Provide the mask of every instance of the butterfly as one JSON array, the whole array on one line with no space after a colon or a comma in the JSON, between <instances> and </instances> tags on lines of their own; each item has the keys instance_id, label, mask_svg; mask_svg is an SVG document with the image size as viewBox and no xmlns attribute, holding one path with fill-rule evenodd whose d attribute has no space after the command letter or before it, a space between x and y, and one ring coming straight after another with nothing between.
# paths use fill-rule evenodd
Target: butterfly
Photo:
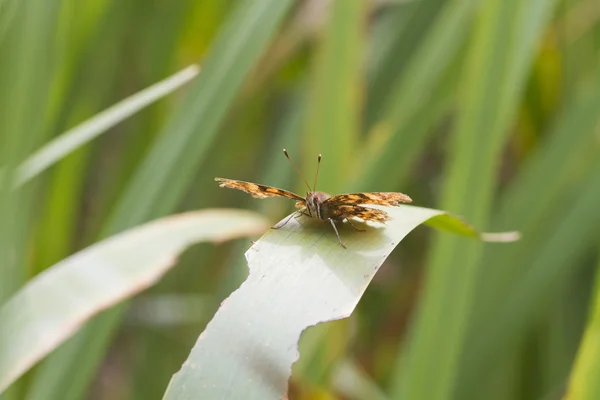
<instances>
[{"instance_id":1,"label":"butterfly","mask_svg":"<svg viewBox=\"0 0 600 400\"><path fill-rule=\"evenodd\" d=\"M365 230L357 228L352 222L351 218L357 218L362 220L384 223L392 218L384 211L377 209L365 207L363 205L397 206L401 203L409 203L413 200L406 194L394 192L370 192L343 194L332 196L326 193L316 191L316 184L322 156L318 155L317 171L312 189L303 177L285 149L282 149L285 155L308 188L308 192L304 198L290 191L260 184L217 177L215 179L222 187L240 190L250 194L253 198L285 197L296 201L295 205L299 210L289 216L281 225L272 228L279 229L288 223L293 216L297 218L303 215L308 217L330 222L342 247L347 248L341 239L335 223L347 221L350 226L358 231L364 232Z\"/></svg>"}]
</instances>

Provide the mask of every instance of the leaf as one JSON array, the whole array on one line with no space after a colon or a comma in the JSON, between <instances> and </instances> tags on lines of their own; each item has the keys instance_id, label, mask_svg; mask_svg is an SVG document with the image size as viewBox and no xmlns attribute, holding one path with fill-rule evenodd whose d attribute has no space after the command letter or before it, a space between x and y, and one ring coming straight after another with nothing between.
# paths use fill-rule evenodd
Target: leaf
<instances>
[{"instance_id":1,"label":"leaf","mask_svg":"<svg viewBox=\"0 0 600 400\"><path fill-rule=\"evenodd\" d=\"M340 224L340 234L347 246L347 250L341 247L330 225L319 220L293 219L284 227L268 232L246 252L250 273L248 279L225 301L198 340L182 369L172 378L164 399L194 399L198 398L219 399L279 399L284 396L292 364L298 357L297 346L300 334L308 327L319 323L349 317L377 270L395 247L410 231L423 222L447 217L443 211L409 206L385 208L393 219L381 228L368 227L368 232L357 232L345 224ZM451 225L462 226L462 221L451 218Z\"/></svg>"},{"instance_id":2,"label":"leaf","mask_svg":"<svg viewBox=\"0 0 600 400\"><path fill-rule=\"evenodd\" d=\"M365 186L360 190L377 190L383 180L387 182L401 180L412 163L426 144L433 126L447 110L454 95L458 72L462 72L462 65L454 65L461 46L468 31L469 23L479 1L471 0L456 0L444 2L428 0L418 4L409 24L418 24L421 19L435 18L426 32L413 32L403 35L412 39L413 35L419 36L419 46L413 50L412 45L401 40L396 44L401 47L393 49L393 54L400 57L410 49L412 56L407 61L401 60L401 76L396 80L387 82L386 89L389 93L384 104L374 106L382 109L381 121L376 126L374 133L383 133L369 137L369 151L363 168L359 172L358 182ZM389 60L383 60L382 70L392 68L385 65ZM381 70L384 79L387 74ZM398 166L391 170L390 165Z\"/></svg>"},{"instance_id":3,"label":"leaf","mask_svg":"<svg viewBox=\"0 0 600 400\"><path fill-rule=\"evenodd\" d=\"M461 376L457 383L458 397L468 397L467 391L472 391L477 387L485 392L482 378L489 365L496 364L499 357L520 344L522 333L540 311L559 290L557 286L562 285L567 281L565 274L573 273L578 270L573 262L564 263L559 255L585 244L597 243L596 236L582 235L584 231L595 225L594 199L589 200L586 207L582 201L598 183L600 178L594 171L600 168L598 164L600 146L594 135L600 119L600 92L593 90L600 82L596 76L566 105L545 139L531 155L514 181L504 189L503 198L495 218L495 227L518 226L524 237L519 243L504 249L491 246L486 250L482 263L486 267L477 281L477 302L471 312L472 325L468 341L472 345L464 352ZM551 237L568 226L571 232L565 232L563 241L548 245ZM546 251L557 251L546 259L552 261L548 264L535 262ZM508 299L528 297L525 303L514 303ZM567 214L576 220L567 224L565 218ZM571 212L577 207L585 207L575 214ZM554 199L551 201L540 201L540 199ZM533 267L540 269L534 274ZM526 278L536 276L542 278Z\"/></svg>"},{"instance_id":4,"label":"leaf","mask_svg":"<svg viewBox=\"0 0 600 400\"><path fill-rule=\"evenodd\" d=\"M324 157L323 162L327 167L320 170L319 182L321 187L332 193L341 191L352 172L355 161L355 153L358 141L361 98L360 93L362 53L365 33L366 4L365 0L334 0L331 5L323 39L316 58L308 106L308 138L305 142L304 161L312 167L316 161L317 154L322 153Z\"/></svg>"},{"instance_id":5,"label":"leaf","mask_svg":"<svg viewBox=\"0 0 600 400\"><path fill-rule=\"evenodd\" d=\"M534 51L550 18L555 1L533 0L525 2L518 0L489 0L483 3L478 13L467 53L457 120L448 154L447 171L441 198L442 207L458 212L478 226L485 226L489 222L494 200L495 184L504 145L509 136L511 124L516 113ZM467 344L469 316L476 303L476 281L484 266L480 262L484 246L478 243L469 243L457 237L437 236L431 251L429 267L419 311L412 328L409 351L402 354L398 359L392 391L392 398L440 400L452 397L461 365L461 357ZM435 376L435 384L430 383Z\"/></svg>"},{"instance_id":6,"label":"leaf","mask_svg":"<svg viewBox=\"0 0 600 400\"><path fill-rule=\"evenodd\" d=\"M202 72L190 88L179 109L170 118L123 192L111 217L105 222L102 234L109 235L174 211L188 192L200 164L205 161L211 146L245 78L294 4L293 0L258 0L250 2L240 2L220 31L202 65ZM34 397L46 400L72 400L82 398L96 369L105 353L124 311L124 307L117 307L94 318L85 328L56 352L40 367L30 390Z\"/></svg>"},{"instance_id":7,"label":"leaf","mask_svg":"<svg viewBox=\"0 0 600 400\"><path fill-rule=\"evenodd\" d=\"M195 82L182 105L165 126L124 193L109 224L110 231L171 212L179 203L193 181L197 169L209 150L223 120L246 76L261 54L292 4L292 0L260 0L252 2L242 2L227 22L213 44L210 54L202 64L203 72ZM163 190L168 185L169 191Z\"/></svg>"},{"instance_id":8,"label":"leaf","mask_svg":"<svg viewBox=\"0 0 600 400\"><path fill-rule=\"evenodd\" d=\"M587 251L597 245L597 238L600 233L600 215L596 212L600 202L600 163L597 162L591 176L578 193L577 198L565 213L561 215L557 225L549 232L546 240L526 265L527 270L508 292L507 297L501 305L478 330L478 336L473 336L469 342L469 351L464 356L464 389L472 390L485 373L485 363L491 363L508 350L510 345L518 342L522 333L543 307L549 303L551 298L565 281L576 271L574 267ZM506 262L514 262L511 258Z\"/></svg>"},{"instance_id":9,"label":"leaf","mask_svg":"<svg viewBox=\"0 0 600 400\"><path fill-rule=\"evenodd\" d=\"M87 248L59 262L30 281L0 308L0 393L16 379L75 332L95 314L137 293L158 281L176 262L176 258L185 248L198 241L218 242L261 232L267 227L265 220L253 213L233 210L206 210L167 217L130 230L114 236Z\"/></svg>"},{"instance_id":10,"label":"leaf","mask_svg":"<svg viewBox=\"0 0 600 400\"><path fill-rule=\"evenodd\" d=\"M15 185L19 186L25 183L81 146L85 144L140 110L177 89L195 77L200 69L194 64L165 79L119 102L59 136L30 156L17 168Z\"/></svg>"},{"instance_id":11,"label":"leaf","mask_svg":"<svg viewBox=\"0 0 600 400\"><path fill-rule=\"evenodd\" d=\"M588 323L574 366L565 400L590 400L600 398L600 380L597 379L600 374L600 272L600 268L597 268L594 300L591 304L591 311Z\"/></svg>"}]
</instances>

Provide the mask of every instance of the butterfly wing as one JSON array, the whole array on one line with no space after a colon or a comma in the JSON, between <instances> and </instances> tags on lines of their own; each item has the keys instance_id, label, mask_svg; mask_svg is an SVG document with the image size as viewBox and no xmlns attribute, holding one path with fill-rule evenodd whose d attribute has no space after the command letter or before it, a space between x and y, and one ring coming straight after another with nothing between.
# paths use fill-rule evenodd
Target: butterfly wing
<instances>
[{"instance_id":1,"label":"butterfly wing","mask_svg":"<svg viewBox=\"0 0 600 400\"><path fill-rule=\"evenodd\" d=\"M215 181L219 182L219 186L243 191L255 198L284 197L296 200L303 203L305 199L292 192L269 186L248 182L216 177Z\"/></svg>"},{"instance_id":2,"label":"butterfly wing","mask_svg":"<svg viewBox=\"0 0 600 400\"><path fill-rule=\"evenodd\" d=\"M402 193L394 192L367 192L363 193L356 193L336 195L327 199L323 202L329 209L333 209L342 205L352 205L371 204L387 206L396 206L402 203L409 203L413 201L409 196Z\"/></svg>"},{"instance_id":3,"label":"butterfly wing","mask_svg":"<svg viewBox=\"0 0 600 400\"><path fill-rule=\"evenodd\" d=\"M384 223L392 218L385 211L354 205L340 205L330 210L330 215L333 220L341 220L345 218L359 218L365 221L371 221L380 223Z\"/></svg>"}]
</instances>

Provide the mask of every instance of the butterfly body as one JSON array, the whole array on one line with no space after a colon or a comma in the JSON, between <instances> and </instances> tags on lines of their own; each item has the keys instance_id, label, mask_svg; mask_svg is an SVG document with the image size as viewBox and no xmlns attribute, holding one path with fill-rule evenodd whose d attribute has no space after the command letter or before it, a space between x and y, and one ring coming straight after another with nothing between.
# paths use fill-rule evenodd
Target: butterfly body
<instances>
[{"instance_id":1,"label":"butterfly body","mask_svg":"<svg viewBox=\"0 0 600 400\"><path fill-rule=\"evenodd\" d=\"M362 206L366 204L389 206L396 206L402 203L408 203L412 202L411 198L403 193L389 192L374 192L354 193L331 196L326 193L313 190L306 183L309 190L304 198L290 191L264 185L248 182L223 178L214 178L220 183L220 187L224 187L243 191L256 198L283 197L296 200L296 207L300 209L293 214L279 226L273 227L275 229L281 228L293 217L302 215L330 222L341 245L346 248L341 239L334 222L340 222L347 221L355 230L362 231L353 225L351 219L360 219L364 221L383 223L391 219L385 211ZM284 148L284 154L291 160ZM319 163L322 158L319 154Z\"/></svg>"},{"instance_id":2,"label":"butterfly body","mask_svg":"<svg viewBox=\"0 0 600 400\"><path fill-rule=\"evenodd\" d=\"M330 217L328 207L323 203L328 199L332 197L326 193L322 192L308 192L306 196L304 204L299 202L295 205L299 208L305 207L309 217L321 219L326 220Z\"/></svg>"}]
</instances>

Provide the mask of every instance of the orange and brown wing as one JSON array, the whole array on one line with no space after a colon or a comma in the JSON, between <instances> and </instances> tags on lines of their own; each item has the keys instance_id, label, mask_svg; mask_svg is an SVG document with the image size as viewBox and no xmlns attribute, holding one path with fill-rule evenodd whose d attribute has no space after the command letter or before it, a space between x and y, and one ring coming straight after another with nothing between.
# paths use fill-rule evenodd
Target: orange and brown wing
<instances>
[{"instance_id":1,"label":"orange and brown wing","mask_svg":"<svg viewBox=\"0 0 600 400\"><path fill-rule=\"evenodd\" d=\"M250 194L253 197L257 198L280 197L284 197L304 202L305 199L292 192L269 186L248 182L243 181L226 179L216 177L215 181L219 182L219 186L243 191Z\"/></svg>"},{"instance_id":2,"label":"orange and brown wing","mask_svg":"<svg viewBox=\"0 0 600 400\"><path fill-rule=\"evenodd\" d=\"M402 203L409 203L413 201L409 196L402 193L392 192L367 192L363 193L342 194L331 197L323 202L331 208L335 208L344 205L352 205L371 204L387 206L396 206Z\"/></svg>"},{"instance_id":3,"label":"orange and brown wing","mask_svg":"<svg viewBox=\"0 0 600 400\"><path fill-rule=\"evenodd\" d=\"M372 221L382 223L384 223L392 218L384 211L376 209L370 208L354 205L342 205L330 210L330 214L331 218L335 219L340 220L344 218L359 218L365 221Z\"/></svg>"}]
</instances>

